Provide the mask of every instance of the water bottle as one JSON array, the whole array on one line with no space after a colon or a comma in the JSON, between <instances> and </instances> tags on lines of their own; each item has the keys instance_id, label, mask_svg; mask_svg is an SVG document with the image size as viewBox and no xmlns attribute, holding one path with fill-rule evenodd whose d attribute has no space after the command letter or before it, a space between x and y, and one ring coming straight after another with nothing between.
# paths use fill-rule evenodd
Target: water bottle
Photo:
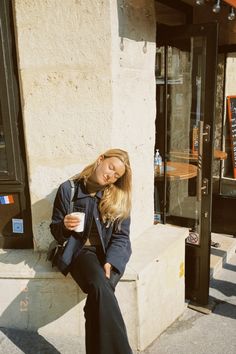
<instances>
[{"instance_id":1,"label":"water bottle","mask_svg":"<svg viewBox=\"0 0 236 354\"><path fill-rule=\"evenodd\" d=\"M162 158L159 152L159 149L156 149L156 153L154 159L154 165L156 169L157 173L161 173L162 171Z\"/></svg>"},{"instance_id":2,"label":"water bottle","mask_svg":"<svg viewBox=\"0 0 236 354\"><path fill-rule=\"evenodd\" d=\"M195 124L193 127L192 134L192 152L193 154L197 154L198 150L198 128Z\"/></svg>"},{"instance_id":3,"label":"water bottle","mask_svg":"<svg viewBox=\"0 0 236 354\"><path fill-rule=\"evenodd\" d=\"M154 157L154 167L156 168L158 164L158 158L159 150L157 149L155 154Z\"/></svg>"}]
</instances>

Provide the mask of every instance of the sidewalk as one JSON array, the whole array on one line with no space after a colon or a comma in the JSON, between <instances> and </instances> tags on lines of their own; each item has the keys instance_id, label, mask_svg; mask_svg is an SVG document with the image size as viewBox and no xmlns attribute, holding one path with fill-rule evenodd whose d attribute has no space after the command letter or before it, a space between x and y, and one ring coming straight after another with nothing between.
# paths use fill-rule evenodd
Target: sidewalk
<instances>
[{"instance_id":1,"label":"sidewalk","mask_svg":"<svg viewBox=\"0 0 236 354\"><path fill-rule=\"evenodd\" d=\"M187 308L181 317L176 321L148 348L139 354L232 354L236 353L236 254L232 253L230 259L226 261L222 269L217 266L218 272L214 271L214 275L210 287L210 299L216 304L212 314L206 315ZM1 328L0 331L0 354L85 354L78 352L78 344L75 338L67 338L63 337L63 332L61 337L44 337L36 333ZM213 249L213 254L217 255L221 251L218 249Z\"/></svg>"},{"instance_id":2,"label":"sidewalk","mask_svg":"<svg viewBox=\"0 0 236 354\"><path fill-rule=\"evenodd\" d=\"M214 301L215 307L212 313L208 315L203 314L187 308L182 316L172 325L146 350L141 354L228 354L232 354L236 353L236 254L234 254L227 263L224 264L223 269L218 272L211 281L210 290L210 300Z\"/></svg>"}]
</instances>

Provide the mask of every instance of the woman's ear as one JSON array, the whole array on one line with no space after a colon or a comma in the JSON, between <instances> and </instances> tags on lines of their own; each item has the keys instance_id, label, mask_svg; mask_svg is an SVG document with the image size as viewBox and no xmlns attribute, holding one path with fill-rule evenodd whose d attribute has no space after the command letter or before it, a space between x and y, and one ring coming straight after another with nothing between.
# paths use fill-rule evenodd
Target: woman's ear
<instances>
[{"instance_id":1,"label":"woman's ear","mask_svg":"<svg viewBox=\"0 0 236 354\"><path fill-rule=\"evenodd\" d=\"M100 155L98 159L97 160L97 167L100 163L100 162L104 160L104 155Z\"/></svg>"}]
</instances>

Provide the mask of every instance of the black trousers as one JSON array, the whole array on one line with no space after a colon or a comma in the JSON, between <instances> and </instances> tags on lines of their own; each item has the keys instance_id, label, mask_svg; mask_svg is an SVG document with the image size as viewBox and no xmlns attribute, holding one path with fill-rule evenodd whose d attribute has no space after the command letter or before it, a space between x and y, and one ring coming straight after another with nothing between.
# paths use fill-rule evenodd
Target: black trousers
<instances>
[{"instance_id":1,"label":"black trousers","mask_svg":"<svg viewBox=\"0 0 236 354\"><path fill-rule=\"evenodd\" d=\"M105 260L104 254L100 246L92 246L88 247L84 247L79 255L73 263L71 271L71 275L83 291L88 295L84 309L85 318L86 348L86 354L133 354L129 344L125 326L117 300L114 293L116 285L120 279L120 274L112 270L110 279L106 278L103 268Z\"/></svg>"}]
</instances>

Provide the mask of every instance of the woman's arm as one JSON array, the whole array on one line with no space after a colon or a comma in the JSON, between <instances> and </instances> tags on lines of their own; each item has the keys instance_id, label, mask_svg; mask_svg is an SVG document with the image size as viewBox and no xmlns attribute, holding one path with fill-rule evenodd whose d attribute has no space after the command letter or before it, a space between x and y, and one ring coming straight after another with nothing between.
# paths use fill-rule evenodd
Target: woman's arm
<instances>
[{"instance_id":1,"label":"woman's arm","mask_svg":"<svg viewBox=\"0 0 236 354\"><path fill-rule=\"evenodd\" d=\"M106 263L110 263L113 267L117 269L120 274L123 274L125 270L125 267L130 257L132 251L131 250L131 246L129 234L130 234L130 218L126 218L121 224L120 228L113 231L107 250L106 255Z\"/></svg>"},{"instance_id":2,"label":"woman's arm","mask_svg":"<svg viewBox=\"0 0 236 354\"><path fill-rule=\"evenodd\" d=\"M60 186L57 192L53 206L52 221L50 225L50 229L53 236L58 242L62 244L71 234L71 231L67 229L64 225L64 218L68 213L69 208L70 204L70 196L71 190L70 183L71 182L67 181L60 185Z\"/></svg>"}]
</instances>

